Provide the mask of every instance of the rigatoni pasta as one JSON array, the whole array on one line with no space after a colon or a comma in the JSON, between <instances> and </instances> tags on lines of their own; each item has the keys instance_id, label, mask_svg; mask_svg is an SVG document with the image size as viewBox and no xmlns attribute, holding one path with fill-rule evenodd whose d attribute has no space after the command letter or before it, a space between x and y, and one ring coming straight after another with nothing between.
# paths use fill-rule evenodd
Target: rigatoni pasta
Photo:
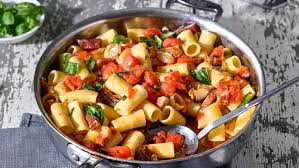
<instances>
[{"instance_id":1,"label":"rigatoni pasta","mask_svg":"<svg viewBox=\"0 0 299 168\"><path fill-rule=\"evenodd\" d=\"M98 32L105 32L89 39L75 39L73 44L68 47L65 52L57 56L59 61L59 68L50 70L46 77L41 79L42 101L45 109L56 126L62 132L82 145L92 150L123 159L134 159L146 161L166 159L171 159L187 155L183 149L185 137L179 133L161 130L153 135L150 131L161 126L182 125L191 128L194 132L198 132L212 122L224 115L247 103L257 95L254 85L250 83L252 74L247 66L243 65L242 59L219 41L217 34L204 30L200 31L196 23L176 30L152 28L136 28L127 21L126 25L127 35L122 35L114 29L108 29L109 25L104 25ZM211 131L204 140L199 142L199 147L205 150L221 144L238 133L250 120L256 108L251 108L243 114ZM136 17L134 21L140 22L144 20Z\"/></svg>"}]
</instances>

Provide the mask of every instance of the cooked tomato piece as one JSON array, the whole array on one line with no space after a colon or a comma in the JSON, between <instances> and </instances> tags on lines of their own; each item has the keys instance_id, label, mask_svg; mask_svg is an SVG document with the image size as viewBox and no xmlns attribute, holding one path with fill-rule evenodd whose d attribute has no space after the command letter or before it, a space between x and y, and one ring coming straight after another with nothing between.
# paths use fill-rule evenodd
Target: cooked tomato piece
<instances>
[{"instance_id":1,"label":"cooked tomato piece","mask_svg":"<svg viewBox=\"0 0 299 168\"><path fill-rule=\"evenodd\" d=\"M141 76L143 76L141 75L145 72L146 68L144 65L136 65L130 69L130 73L134 75L139 78Z\"/></svg>"},{"instance_id":2,"label":"cooked tomato piece","mask_svg":"<svg viewBox=\"0 0 299 168\"><path fill-rule=\"evenodd\" d=\"M85 118L89 126L89 128L93 130L99 127L100 126L101 126L100 122L99 122L92 116L87 114L86 113Z\"/></svg>"},{"instance_id":3,"label":"cooked tomato piece","mask_svg":"<svg viewBox=\"0 0 299 168\"><path fill-rule=\"evenodd\" d=\"M224 49L223 45L221 45L217 47L213 49L213 50L210 55L207 55L206 57L207 61L213 65L221 65L223 61L223 49Z\"/></svg>"},{"instance_id":4,"label":"cooked tomato piece","mask_svg":"<svg viewBox=\"0 0 299 168\"><path fill-rule=\"evenodd\" d=\"M166 142L172 142L174 145L175 150L178 151L180 149L181 149L182 146L184 142L184 136L178 133L174 133L168 132L167 135Z\"/></svg>"},{"instance_id":5,"label":"cooked tomato piece","mask_svg":"<svg viewBox=\"0 0 299 168\"><path fill-rule=\"evenodd\" d=\"M140 79L138 78L134 75L129 73L126 73L121 76L129 83L129 84L134 85L138 83L139 83Z\"/></svg>"},{"instance_id":6,"label":"cooked tomato piece","mask_svg":"<svg viewBox=\"0 0 299 168\"><path fill-rule=\"evenodd\" d=\"M140 64L139 60L132 55L131 54L127 54L121 64L121 67L126 70L129 70L136 65Z\"/></svg>"},{"instance_id":7,"label":"cooked tomato piece","mask_svg":"<svg viewBox=\"0 0 299 168\"><path fill-rule=\"evenodd\" d=\"M77 90L81 88L83 84L83 82L80 77L81 76L76 76L71 75L67 76L64 80L64 85L71 90Z\"/></svg>"},{"instance_id":8,"label":"cooked tomato piece","mask_svg":"<svg viewBox=\"0 0 299 168\"><path fill-rule=\"evenodd\" d=\"M220 81L217 88L218 93L220 97L220 100L223 105L228 105L229 102L240 102L242 99L241 91L240 87L240 83L237 82L239 81L234 80L230 80L228 81Z\"/></svg>"},{"instance_id":9,"label":"cooked tomato piece","mask_svg":"<svg viewBox=\"0 0 299 168\"><path fill-rule=\"evenodd\" d=\"M160 29L156 28L149 28L145 30L144 30L143 34L146 36L149 36L160 35L161 33Z\"/></svg>"},{"instance_id":10,"label":"cooked tomato piece","mask_svg":"<svg viewBox=\"0 0 299 168\"><path fill-rule=\"evenodd\" d=\"M194 61L193 58L185 55L183 55L177 58L177 63L192 63L193 65Z\"/></svg>"},{"instance_id":11,"label":"cooked tomato piece","mask_svg":"<svg viewBox=\"0 0 299 168\"><path fill-rule=\"evenodd\" d=\"M188 76L183 77L183 81L184 80L186 84L192 84L190 83L197 81L190 75L186 75Z\"/></svg>"},{"instance_id":12,"label":"cooked tomato piece","mask_svg":"<svg viewBox=\"0 0 299 168\"><path fill-rule=\"evenodd\" d=\"M103 73L103 78L106 79L112 74L118 71L119 67L113 62L109 62L108 64L102 65L101 70L102 75Z\"/></svg>"},{"instance_id":13,"label":"cooked tomato piece","mask_svg":"<svg viewBox=\"0 0 299 168\"><path fill-rule=\"evenodd\" d=\"M112 136L112 132L110 128L106 126L102 126L104 127L101 127L101 131L99 136L96 138L96 142L99 146L103 147L105 144L106 143L109 141Z\"/></svg>"},{"instance_id":14,"label":"cooked tomato piece","mask_svg":"<svg viewBox=\"0 0 299 168\"><path fill-rule=\"evenodd\" d=\"M121 49L124 50L128 48L131 48L136 44L132 42L133 43L126 43L125 45L121 46Z\"/></svg>"},{"instance_id":15,"label":"cooked tomato piece","mask_svg":"<svg viewBox=\"0 0 299 168\"><path fill-rule=\"evenodd\" d=\"M88 59L90 55L87 51L83 50L79 51L78 50L75 54L74 52L74 55L79 57L83 62L86 62Z\"/></svg>"},{"instance_id":16,"label":"cooked tomato piece","mask_svg":"<svg viewBox=\"0 0 299 168\"><path fill-rule=\"evenodd\" d=\"M111 156L119 158L125 159L131 156L131 151L129 147L127 146L111 146L113 147L109 147L105 148L108 153L109 156Z\"/></svg>"},{"instance_id":17,"label":"cooked tomato piece","mask_svg":"<svg viewBox=\"0 0 299 168\"><path fill-rule=\"evenodd\" d=\"M134 96L135 92L136 91L132 88L134 87L129 87L128 90L128 98L132 98Z\"/></svg>"},{"instance_id":18,"label":"cooked tomato piece","mask_svg":"<svg viewBox=\"0 0 299 168\"><path fill-rule=\"evenodd\" d=\"M84 49L96 49L101 47L101 40L99 39L78 39L76 40L80 47Z\"/></svg>"},{"instance_id":19,"label":"cooked tomato piece","mask_svg":"<svg viewBox=\"0 0 299 168\"><path fill-rule=\"evenodd\" d=\"M157 133L157 135L153 137L154 144L155 143L165 143L166 141L167 136L167 132L166 132L163 130L161 130L161 131Z\"/></svg>"},{"instance_id":20,"label":"cooked tomato piece","mask_svg":"<svg viewBox=\"0 0 299 168\"><path fill-rule=\"evenodd\" d=\"M161 82L160 88L160 92L162 95L166 95L170 96L175 92L176 88L176 86L170 82L163 82L165 81Z\"/></svg>"},{"instance_id":21,"label":"cooked tomato piece","mask_svg":"<svg viewBox=\"0 0 299 168\"><path fill-rule=\"evenodd\" d=\"M150 86L153 86L157 84L157 79L155 73L152 71L145 71L143 81L144 79L144 83Z\"/></svg>"},{"instance_id":22,"label":"cooked tomato piece","mask_svg":"<svg viewBox=\"0 0 299 168\"><path fill-rule=\"evenodd\" d=\"M239 76L245 79L250 77L250 73L249 68L245 66L242 66L240 67L233 72L236 76Z\"/></svg>"},{"instance_id":23,"label":"cooked tomato piece","mask_svg":"<svg viewBox=\"0 0 299 168\"><path fill-rule=\"evenodd\" d=\"M169 76L167 76L163 79L166 79L164 80L170 83L172 83L172 85L173 85L178 89L182 90L186 90L186 86L185 83L180 75L181 74L177 71L172 72Z\"/></svg>"},{"instance_id":24,"label":"cooked tomato piece","mask_svg":"<svg viewBox=\"0 0 299 168\"><path fill-rule=\"evenodd\" d=\"M168 37L170 38L166 38L163 42L163 46L164 48L168 47L172 47L181 45L181 43L182 43L180 39L175 39L177 38Z\"/></svg>"},{"instance_id":25,"label":"cooked tomato piece","mask_svg":"<svg viewBox=\"0 0 299 168\"><path fill-rule=\"evenodd\" d=\"M238 83L240 84L241 89L247 85L248 84L250 83L247 81L245 81L247 80L238 76L237 76L233 79L239 82Z\"/></svg>"},{"instance_id":26,"label":"cooked tomato piece","mask_svg":"<svg viewBox=\"0 0 299 168\"><path fill-rule=\"evenodd\" d=\"M216 101L217 97L216 96L213 92L209 92L208 96L205 98L201 106L203 108L207 107L212 104L212 103Z\"/></svg>"},{"instance_id":27,"label":"cooked tomato piece","mask_svg":"<svg viewBox=\"0 0 299 168\"><path fill-rule=\"evenodd\" d=\"M91 141L87 140L83 140L82 143L82 145L90 149L95 150L96 150L96 144Z\"/></svg>"}]
</instances>

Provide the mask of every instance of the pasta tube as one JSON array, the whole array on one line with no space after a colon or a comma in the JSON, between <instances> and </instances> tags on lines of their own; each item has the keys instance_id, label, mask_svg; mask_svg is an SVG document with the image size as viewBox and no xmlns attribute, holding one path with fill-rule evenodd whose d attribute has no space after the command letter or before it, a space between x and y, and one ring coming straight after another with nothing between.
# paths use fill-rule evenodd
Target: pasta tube
<instances>
[{"instance_id":1,"label":"pasta tube","mask_svg":"<svg viewBox=\"0 0 299 168\"><path fill-rule=\"evenodd\" d=\"M63 81L62 81L60 82L55 86L54 85L54 90L57 94L59 96L65 94L65 93L71 91L65 86Z\"/></svg>"},{"instance_id":2,"label":"pasta tube","mask_svg":"<svg viewBox=\"0 0 299 168\"><path fill-rule=\"evenodd\" d=\"M225 78L226 75L223 73L215 69L213 69L212 68L210 77L211 83L211 85L215 87L216 88L218 87L218 83Z\"/></svg>"},{"instance_id":3,"label":"pasta tube","mask_svg":"<svg viewBox=\"0 0 299 168\"><path fill-rule=\"evenodd\" d=\"M127 97L128 93L128 88L132 86L129 84L123 79L116 74L115 73L113 74L109 77L105 83L105 85L109 90L118 95L122 96L126 95Z\"/></svg>"},{"instance_id":4,"label":"pasta tube","mask_svg":"<svg viewBox=\"0 0 299 168\"><path fill-rule=\"evenodd\" d=\"M195 39L191 30L186 30L182 32L177 36L177 38L182 40L183 42L182 49L183 47L184 54L188 56L193 57L199 54L201 49L200 45L199 45Z\"/></svg>"},{"instance_id":5,"label":"pasta tube","mask_svg":"<svg viewBox=\"0 0 299 168\"><path fill-rule=\"evenodd\" d=\"M248 94L249 94L248 96L248 100L251 100L255 95L256 94L254 90L251 86L252 85L248 84L243 88L241 89L241 93L242 97L243 97ZM233 102L231 103L227 106L230 111L232 111L239 107L240 103L241 102Z\"/></svg>"},{"instance_id":6,"label":"pasta tube","mask_svg":"<svg viewBox=\"0 0 299 168\"><path fill-rule=\"evenodd\" d=\"M236 134L234 132L236 123L236 119L233 119L229 121L225 124L226 129L225 130L226 134L230 135L228 136L233 136Z\"/></svg>"},{"instance_id":7,"label":"pasta tube","mask_svg":"<svg viewBox=\"0 0 299 168\"><path fill-rule=\"evenodd\" d=\"M135 153L138 147L140 147L145 141L145 137L143 133L139 131L130 131L130 132L127 136L123 144L123 146L128 146L130 148L131 152L131 156L134 158Z\"/></svg>"},{"instance_id":8,"label":"pasta tube","mask_svg":"<svg viewBox=\"0 0 299 168\"><path fill-rule=\"evenodd\" d=\"M78 71L77 73L80 77L82 80L83 80L89 76L90 74L90 73L83 62L82 62L81 58L78 57L78 56L74 56L70 58L69 61L69 62L76 63L79 65Z\"/></svg>"},{"instance_id":9,"label":"pasta tube","mask_svg":"<svg viewBox=\"0 0 299 168\"><path fill-rule=\"evenodd\" d=\"M147 47L146 43L139 43L135 45L131 48L131 52L134 57L135 57L145 66L146 70L152 70L152 68L151 59L150 59L148 51L146 47Z\"/></svg>"},{"instance_id":10,"label":"pasta tube","mask_svg":"<svg viewBox=\"0 0 299 168\"><path fill-rule=\"evenodd\" d=\"M205 61L201 63L197 66L198 71L199 70L203 68L206 68L210 73L211 71L213 68L213 67L209 62Z\"/></svg>"},{"instance_id":11,"label":"pasta tube","mask_svg":"<svg viewBox=\"0 0 299 168\"><path fill-rule=\"evenodd\" d=\"M171 106L175 109L179 111L180 110L184 109L185 105L185 101L183 99L179 94L175 93L174 94L170 96L170 106Z\"/></svg>"},{"instance_id":12,"label":"pasta tube","mask_svg":"<svg viewBox=\"0 0 299 168\"><path fill-rule=\"evenodd\" d=\"M147 146L151 152L155 153L157 155L158 159L170 159L175 158L175 153L174 146L172 142L167 142L165 143L150 144L148 145Z\"/></svg>"},{"instance_id":13,"label":"pasta tube","mask_svg":"<svg viewBox=\"0 0 299 168\"><path fill-rule=\"evenodd\" d=\"M144 100L139 106L139 108L143 109L145 114L146 119L152 122L156 122L159 118L161 111L157 106L153 104L149 101L148 100Z\"/></svg>"},{"instance_id":14,"label":"pasta tube","mask_svg":"<svg viewBox=\"0 0 299 168\"><path fill-rule=\"evenodd\" d=\"M116 146L121 142L123 141L123 137L118 130L117 132L116 130L116 133L112 135L112 136L109 140L105 145L105 147Z\"/></svg>"},{"instance_id":15,"label":"pasta tube","mask_svg":"<svg viewBox=\"0 0 299 168\"><path fill-rule=\"evenodd\" d=\"M59 97L61 101L61 102L70 101L68 102L72 101L77 100L82 103L96 103L96 101L98 94L97 92L85 89L81 90L76 90L68 92L60 96Z\"/></svg>"},{"instance_id":16,"label":"pasta tube","mask_svg":"<svg viewBox=\"0 0 299 168\"><path fill-rule=\"evenodd\" d=\"M67 50L68 53L75 54L77 52L82 50L80 46L76 45L71 45Z\"/></svg>"},{"instance_id":17,"label":"pasta tube","mask_svg":"<svg viewBox=\"0 0 299 168\"><path fill-rule=\"evenodd\" d=\"M125 100L121 100L115 105L114 110L118 112L121 115L127 115L131 113L138 105L148 97L147 91L140 85L135 85L133 88L135 91L134 95L130 98L126 98Z\"/></svg>"},{"instance_id":18,"label":"pasta tube","mask_svg":"<svg viewBox=\"0 0 299 168\"><path fill-rule=\"evenodd\" d=\"M186 120L183 115L182 115L172 107L170 106L165 106L160 115L159 120L162 123L168 125L184 125L186 124Z\"/></svg>"},{"instance_id":19,"label":"pasta tube","mask_svg":"<svg viewBox=\"0 0 299 168\"><path fill-rule=\"evenodd\" d=\"M254 106L252 107L245 112L241 114L237 117L235 125L234 134L237 134L240 130L246 126L246 125L250 120L256 108L256 106Z\"/></svg>"},{"instance_id":20,"label":"pasta tube","mask_svg":"<svg viewBox=\"0 0 299 168\"><path fill-rule=\"evenodd\" d=\"M61 131L66 134L71 134L74 130L74 126L69 115L68 116L68 111L66 107L65 107L63 103L55 103L51 105L51 115L53 120L55 124L58 128Z\"/></svg>"},{"instance_id":21,"label":"pasta tube","mask_svg":"<svg viewBox=\"0 0 299 168\"><path fill-rule=\"evenodd\" d=\"M127 30L127 34L129 38L130 38L134 41L137 42L139 41L139 37L143 37L144 36L143 31L144 33L144 29L140 29L136 28L138 29L132 28L128 28Z\"/></svg>"},{"instance_id":22,"label":"pasta tube","mask_svg":"<svg viewBox=\"0 0 299 168\"><path fill-rule=\"evenodd\" d=\"M241 62L238 56L232 56L225 60L225 62L227 66L227 71L231 73L232 73L239 68L240 68L241 64Z\"/></svg>"},{"instance_id":23,"label":"pasta tube","mask_svg":"<svg viewBox=\"0 0 299 168\"><path fill-rule=\"evenodd\" d=\"M120 117L120 115L111 107L105 104L101 103L97 103L100 107L101 105L102 111L103 109L105 116L109 119L107 120L111 121L115 119Z\"/></svg>"},{"instance_id":24,"label":"pasta tube","mask_svg":"<svg viewBox=\"0 0 299 168\"><path fill-rule=\"evenodd\" d=\"M92 142L96 144L98 143L96 141L97 137L101 136L101 129L102 131L101 127L99 127L95 129L90 129L87 133L84 138L85 142L87 140Z\"/></svg>"},{"instance_id":25,"label":"pasta tube","mask_svg":"<svg viewBox=\"0 0 299 168\"><path fill-rule=\"evenodd\" d=\"M178 63L169 65L162 66L158 66L157 68L157 72L168 72L177 71L179 72L181 76L185 76L189 75L189 68L187 63Z\"/></svg>"},{"instance_id":26,"label":"pasta tube","mask_svg":"<svg viewBox=\"0 0 299 168\"><path fill-rule=\"evenodd\" d=\"M65 73L60 71L53 70L49 73L48 78L48 84L51 85L57 85L58 83L63 81L66 76L66 75Z\"/></svg>"},{"instance_id":27,"label":"pasta tube","mask_svg":"<svg viewBox=\"0 0 299 168\"><path fill-rule=\"evenodd\" d=\"M113 29L111 29L107 31L98 37L96 38L101 39L101 46L104 47L105 47L111 43L116 35L119 34Z\"/></svg>"},{"instance_id":28,"label":"pasta tube","mask_svg":"<svg viewBox=\"0 0 299 168\"><path fill-rule=\"evenodd\" d=\"M215 34L205 30L204 29L201 33L201 34L199 38L199 43L203 50L204 50L208 53L212 50L217 37Z\"/></svg>"},{"instance_id":29,"label":"pasta tube","mask_svg":"<svg viewBox=\"0 0 299 168\"><path fill-rule=\"evenodd\" d=\"M209 123L210 123L222 117L222 114L220 109L217 103L214 103L204 109L203 110L208 122ZM222 125L221 125L213 130L208 134L208 139L211 141L225 141L225 127L223 123Z\"/></svg>"},{"instance_id":30,"label":"pasta tube","mask_svg":"<svg viewBox=\"0 0 299 168\"><path fill-rule=\"evenodd\" d=\"M74 133L75 135L82 134L86 134L89 129L88 125L85 119L84 113L82 109L82 105L77 101L73 101L68 104L68 110L70 114L70 117L74 126L75 130Z\"/></svg>"},{"instance_id":31,"label":"pasta tube","mask_svg":"<svg viewBox=\"0 0 299 168\"><path fill-rule=\"evenodd\" d=\"M140 127L144 127L146 124L146 120L145 115L143 110L138 110L129 115L123 116L120 117L110 122L112 123L112 124L115 128L117 130L120 132L126 131L129 130Z\"/></svg>"},{"instance_id":32,"label":"pasta tube","mask_svg":"<svg viewBox=\"0 0 299 168\"><path fill-rule=\"evenodd\" d=\"M189 116L196 116L197 113L198 115L200 108L200 104L193 101L191 101L188 105L187 113L185 113Z\"/></svg>"}]
</instances>

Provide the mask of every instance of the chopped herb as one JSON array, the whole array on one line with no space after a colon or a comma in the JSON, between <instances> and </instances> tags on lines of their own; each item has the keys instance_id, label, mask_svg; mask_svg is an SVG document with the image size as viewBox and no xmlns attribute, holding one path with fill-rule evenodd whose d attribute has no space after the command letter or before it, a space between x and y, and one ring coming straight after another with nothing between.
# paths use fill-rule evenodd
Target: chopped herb
<instances>
[{"instance_id":1,"label":"chopped herb","mask_svg":"<svg viewBox=\"0 0 299 168\"><path fill-rule=\"evenodd\" d=\"M87 61L86 64L87 69L91 72L94 68L96 64L95 60L90 56Z\"/></svg>"},{"instance_id":2,"label":"chopped herb","mask_svg":"<svg viewBox=\"0 0 299 168\"><path fill-rule=\"evenodd\" d=\"M94 88L95 88L96 92L97 91L101 90L104 84L104 81L103 80L99 80L96 84Z\"/></svg>"},{"instance_id":3,"label":"chopped herb","mask_svg":"<svg viewBox=\"0 0 299 168\"><path fill-rule=\"evenodd\" d=\"M152 88L155 89L157 91L159 91L161 87L161 82L159 78L157 81L157 85L156 85Z\"/></svg>"},{"instance_id":4,"label":"chopped herb","mask_svg":"<svg viewBox=\"0 0 299 168\"><path fill-rule=\"evenodd\" d=\"M82 87L81 86L80 90L85 89L86 89L90 90L95 91L95 88L88 84L89 83L84 83Z\"/></svg>"},{"instance_id":5,"label":"chopped herb","mask_svg":"<svg viewBox=\"0 0 299 168\"><path fill-rule=\"evenodd\" d=\"M126 71L120 71L115 73L120 77L121 77L126 73L128 72Z\"/></svg>"},{"instance_id":6,"label":"chopped herb","mask_svg":"<svg viewBox=\"0 0 299 168\"><path fill-rule=\"evenodd\" d=\"M73 113L75 109L74 106L69 113L68 115L71 116Z\"/></svg>"},{"instance_id":7,"label":"chopped herb","mask_svg":"<svg viewBox=\"0 0 299 168\"><path fill-rule=\"evenodd\" d=\"M102 148L98 148L96 151L103 154L108 155L108 152L104 149Z\"/></svg>"},{"instance_id":8,"label":"chopped herb","mask_svg":"<svg viewBox=\"0 0 299 168\"><path fill-rule=\"evenodd\" d=\"M156 47L156 44L155 40L151 39L153 38L145 37L140 37L139 40L140 38L140 42L145 42L146 43L148 47Z\"/></svg>"},{"instance_id":9,"label":"chopped herb","mask_svg":"<svg viewBox=\"0 0 299 168\"><path fill-rule=\"evenodd\" d=\"M171 69L167 72L173 72L173 70Z\"/></svg>"},{"instance_id":10,"label":"chopped herb","mask_svg":"<svg viewBox=\"0 0 299 168\"><path fill-rule=\"evenodd\" d=\"M125 95L121 97L121 101L122 99L123 101L127 99L127 96Z\"/></svg>"},{"instance_id":11,"label":"chopped herb","mask_svg":"<svg viewBox=\"0 0 299 168\"><path fill-rule=\"evenodd\" d=\"M115 35L115 37L113 39L112 43L117 43L118 44L122 42L125 38L125 36L121 35L117 35L119 34Z\"/></svg>"},{"instance_id":12,"label":"chopped herb","mask_svg":"<svg viewBox=\"0 0 299 168\"><path fill-rule=\"evenodd\" d=\"M251 92L248 93L243 97L241 102L239 106L239 107L243 106L249 102L250 101L250 97L249 97L251 94Z\"/></svg>"},{"instance_id":13,"label":"chopped herb","mask_svg":"<svg viewBox=\"0 0 299 168\"><path fill-rule=\"evenodd\" d=\"M192 76L194 77L199 81L204 84L205 84L209 85L210 83L210 82L207 69L205 68L203 68L199 70L192 70L190 71Z\"/></svg>"},{"instance_id":14,"label":"chopped herb","mask_svg":"<svg viewBox=\"0 0 299 168\"><path fill-rule=\"evenodd\" d=\"M163 43L163 42L159 36L157 35L154 36L154 37L156 45L157 48L161 48Z\"/></svg>"},{"instance_id":15,"label":"chopped herb","mask_svg":"<svg viewBox=\"0 0 299 168\"><path fill-rule=\"evenodd\" d=\"M175 34L175 32L169 31L164 33L163 33L160 35L161 39L165 39Z\"/></svg>"},{"instance_id":16,"label":"chopped herb","mask_svg":"<svg viewBox=\"0 0 299 168\"><path fill-rule=\"evenodd\" d=\"M72 56L68 53L64 53L63 56L63 69L65 73L72 74L76 74L79 68L79 65L77 63L73 63L69 62L69 58Z\"/></svg>"},{"instance_id":17,"label":"chopped herb","mask_svg":"<svg viewBox=\"0 0 299 168\"><path fill-rule=\"evenodd\" d=\"M103 124L104 120L104 113L101 107L100 106L95 104L89 103L90 104L86 104L84 107L85 112L89 115L92 116L98 121L102 124Z\"/></svg>"}]
</instances>

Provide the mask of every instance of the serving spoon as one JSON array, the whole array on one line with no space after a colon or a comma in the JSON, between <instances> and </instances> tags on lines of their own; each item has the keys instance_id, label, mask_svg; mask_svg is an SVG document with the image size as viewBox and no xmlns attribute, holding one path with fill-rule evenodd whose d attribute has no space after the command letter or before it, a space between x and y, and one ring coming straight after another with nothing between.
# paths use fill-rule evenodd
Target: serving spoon
<instances>
[{"instance_id":1,"label":"serving spoon","mask_svg":"<svg viewBox=\"0 0 299 168\"><path fill-rule=\"evenodd\" d=\"M195 153L198 147L198 141L208 134L211 131L217 127L229 121L248 110L250 108L261 103L265 100L282 91L288 87L298 82L299 80L299 76L298 76L293 79L287 82L268 92L262 96L258 97L252 101L228 113L217 120L214 121L210 123L196 135L190 128L183 126L180 125L168 126L157 128L149 131L150 134L154 135L158 133L159 131L163 130L168 132L179 133L184 136L184 147L186 154L190 155Z\"/></svg>"}]
</instances>

